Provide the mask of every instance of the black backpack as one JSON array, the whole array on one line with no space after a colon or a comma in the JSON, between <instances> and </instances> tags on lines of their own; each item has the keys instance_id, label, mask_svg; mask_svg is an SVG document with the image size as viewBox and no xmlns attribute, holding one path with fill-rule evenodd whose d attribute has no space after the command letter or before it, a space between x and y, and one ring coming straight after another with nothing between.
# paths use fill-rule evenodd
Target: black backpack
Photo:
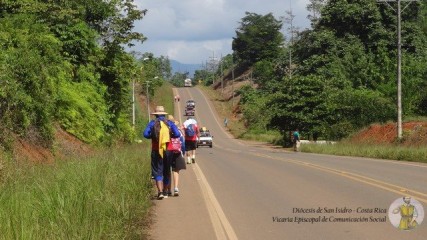
<instances>
[{"instance_id":1,"label":"black backpack","mask_svg":"<svg viewBox=\"0 0 427 240\"><path fill-rule=\"evenodd\" d=\"M161 125L160 121L164 121L163 122L169 129L169 126L166 121L167 120L164 120L156 119L154 124L151 130L151 139L157 142L159 141L159 137L160 133Z\"/></svg>"}]
</instances>

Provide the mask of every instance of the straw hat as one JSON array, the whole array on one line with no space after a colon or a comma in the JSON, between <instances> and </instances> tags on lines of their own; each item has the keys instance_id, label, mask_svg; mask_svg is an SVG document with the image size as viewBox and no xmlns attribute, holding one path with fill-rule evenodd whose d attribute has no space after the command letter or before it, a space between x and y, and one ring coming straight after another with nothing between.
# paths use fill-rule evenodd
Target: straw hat
<instances>
[{"instance_id":1,"label":"straw hat","mask_svg":"<svg viewBox=\"0 0 427 240\"><path fill-rule=\"evenodd\" d=\"M163 106L156 106L155 110L156 111L150 114L155 115L165 115L168 113L166 112L165 111Z\"/></svg>"}]
</instances>

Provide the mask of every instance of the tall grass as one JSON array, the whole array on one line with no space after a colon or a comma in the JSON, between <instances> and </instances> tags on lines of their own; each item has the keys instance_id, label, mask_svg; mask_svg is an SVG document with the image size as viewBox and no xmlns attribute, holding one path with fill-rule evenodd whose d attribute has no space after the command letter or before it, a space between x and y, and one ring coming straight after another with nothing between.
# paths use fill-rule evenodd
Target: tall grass
<instances>
[{"instance_id":1,"label":"tall grass","mask_svg":"<svg viewBox=\"0 0 427 240\"><path fill-rule=\"evenodd\" d=\"M150 113L154 111L155 106L160 105L165 107L166 112L173 115L174 113L174 108L173 103L174 105L172 85L168 82L164 81L161 87L157 88L154 96L150 100ZM136 120L135 133L137 139L143 139L142 133L147 125L149 117L148 114L147 105L145 101L136 105ZM150 119L152 119L152 115L150 115Z\"/></svg>"},{"instance_id":2,"label":"tall grass","mask_svg":"<svg viewBox=\"0 0 427 240\"><path fill-rule=\"evenodd\" d=\"M117 150L106 150L98 156L85 159L79 159L59 161L52 165L31 165L25 166L14 163L8 162L0 173L4 179L0 183L0 239L136 239L146 238L143 228L151 202L152 185L150 181L150 174L149 147L144 144L139 144Z\"/></svg>"},{"instance_id":3,"label":"tall grass","mask_svg":"<svg viewBox=\"0 0 427 240\"><path fill-rule=\"evenodd\" d=\"M155 105L159 105L164 106L165 110L170 114L174 114L174 108L173 89L172 91L173 86L171 83L164 81L162 85L162 86L157 89L156 90L155 95L152 100L152 107L155 107Z\"/></svg>"},{"instance_id":4,"label":"tall grass","mask_svg":"<svg viewBox=\"0 0 427 240\"><path fill-rule=\"evenodd\" d=\"M375 158L408 161L419 162L423 162L427 163L427 148L423 148L392 145L369 145L342 143L335 144L305 144L301 145L301 151L315 153L338 155L347 156L354 156Z\"/></svg>"},{"instance_id":5,"label":"tall grass","mask_svg":"<svg viewBox=\"0 0 427 240\"><path fill-rule=\"evenodd\" d=\"M283 141L283 136L281 136L280 132L276 131L269 130L249 130L249 131L243 134L242 137L243 139L257 141L273 143L282 143Z\"/></svg>"}]
</instances>

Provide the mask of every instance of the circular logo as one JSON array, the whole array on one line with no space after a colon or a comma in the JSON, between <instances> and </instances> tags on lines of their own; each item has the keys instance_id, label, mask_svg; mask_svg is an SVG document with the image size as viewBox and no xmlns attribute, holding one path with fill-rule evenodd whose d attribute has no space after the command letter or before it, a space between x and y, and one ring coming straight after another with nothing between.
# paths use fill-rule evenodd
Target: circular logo
<instances>
[{"instance_id":1,"label":"circular logo","mask_svg":"<svg viewBox=\"0 0 427 240\"><path fill-rule=\"evenodd\" d=\"M424 216L424 211L423 207L420 202L413 198L409 196L405 196L397 199L390 205L388 213L389 219L392 225L401 230L411 230L415 228L423 222Z\"/></svg>"}]
</instances>

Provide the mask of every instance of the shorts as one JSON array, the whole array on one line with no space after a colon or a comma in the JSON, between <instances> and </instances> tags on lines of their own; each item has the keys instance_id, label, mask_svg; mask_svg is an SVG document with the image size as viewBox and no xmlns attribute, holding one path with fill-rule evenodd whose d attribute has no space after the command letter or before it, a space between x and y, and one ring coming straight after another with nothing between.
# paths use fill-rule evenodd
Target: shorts
<instances>
[{"instance_id":1,"label":"shorts","mask_svg":"<svg viewBox=\"0 0 427 240\"><path fill-rule=\"evenodd\" d=\"M185 150L188 151L195 150L196 148L196 141L192 141L186 140L185 143Z\"/></svg>"},{"instance_id":2,"label":"shorts","mask_svg":"<svg viewBox=\"0 0 427 240\"><path fill-rule=\"evenodd\" d=\"M171 166L173 171L177 171L181 170L186 169L186 163L184 158L181 154L180 152L178 153L171 153Z\"/></svg>"}]
</instances>

